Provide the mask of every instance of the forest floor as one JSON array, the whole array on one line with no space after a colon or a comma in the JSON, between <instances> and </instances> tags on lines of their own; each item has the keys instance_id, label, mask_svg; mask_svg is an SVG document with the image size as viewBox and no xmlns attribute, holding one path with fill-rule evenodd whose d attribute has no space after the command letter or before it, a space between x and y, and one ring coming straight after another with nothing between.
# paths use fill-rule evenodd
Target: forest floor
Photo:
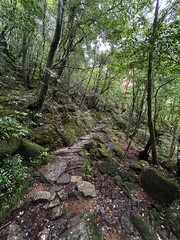
<instances>
[{"instance_id":1,"label":"forest floor","mask_svg":"<svg viewBox=\"0 0 180 240\"><path fill-rule=\"evenodd\" d=\"M79 239L84 240L88 239L119 240L138 240L142 239L165 240L178 240L172 233L167 231L161 223L166 208L146 194L141 187L140 182L140 172L134 171L130 168L130 164L137 160L137 153L135 149L131 149L127 154L126 150L127 144L123 137L120 138L119 144L125 153L123 158L118 161L119 170L121 170L124 180L131 182L133 187L130 192L124 187L116 184L113 177L100 171L97 166L105 161L102 156L97 160L95 165L88 170L94 176L88 179L84 177L84 171L88 168L81 150L85 148L89 149L95 141L98 135L102 139L106 150L109 151L110 145L108 133L104 129L107 125L99 122L89 134L82 137L71 147L57 149L50 154L57 156L57 159L53 162L40 168L31 175L33 182L27 193L21 200L17 206L10 211L0 228L0 240L10 240L61 240L65 239L74 240ZM146 222L150 222L153 227L152 237L148 236L147 226L145 226L145 233L136 229L131 220L133 214L141 214ZM151 211L160 216L158 222L150 217L149 211ZM91 234L86 227L89 220L96 222L98 227L91 223ZM94 221L90 218L94 215Z\"/></svg>"}]
</instances>

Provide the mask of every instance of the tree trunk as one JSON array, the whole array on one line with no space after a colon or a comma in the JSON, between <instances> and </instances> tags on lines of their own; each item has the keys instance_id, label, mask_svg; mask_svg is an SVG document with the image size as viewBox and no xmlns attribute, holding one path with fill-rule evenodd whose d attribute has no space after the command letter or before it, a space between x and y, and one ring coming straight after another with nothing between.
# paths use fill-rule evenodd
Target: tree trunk
<instances>
[{"instance_id":1,"label":"tree trunk","mask_svg":"<svg viewBox=\"0 0 180 240\"><path fill-rule=\"evenodd\" d=\"M41 90L38 98L37 101L29 105L28 108L33 110L37 110L37 111L41 110L46 97L49 85L50 75L50 71L52 67L54 56L59 42L61 33L63 16L64 10L65 0L58 0L57 18L56 22L56 26L54 35L53 40L51 44L50 49L48 55L45 72L44 79L44 83Z\"/></svg>"},{"instance_id":2,"label":"tree trunk","mask_svg":"<svg viewBox=\"0 0 180 240\"><path fill-rule=\"evenodd\" d=\"M158 163L156 148L155 133L155 131L152 116L152 88L153 82L152 78L153 60L153 55L155 47L156 37L157 33L158 21L159 0L157 0L156 3L155 13L154 18L152 34L152 36L150 40L150 46L148 62L148 70L147 93L147 97L148 115L148 124L150 136L151 145L152 153L152 164L157 165Z\"/></svg>"}]
</instances>

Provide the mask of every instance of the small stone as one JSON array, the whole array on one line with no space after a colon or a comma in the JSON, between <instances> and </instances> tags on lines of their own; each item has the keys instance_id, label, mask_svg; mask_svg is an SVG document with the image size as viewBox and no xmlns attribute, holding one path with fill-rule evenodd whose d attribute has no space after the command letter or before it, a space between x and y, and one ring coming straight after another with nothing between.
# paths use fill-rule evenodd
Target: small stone
<instances>
[{"instance_id":1,"label":"small stone","mask_svg":"<svg viewBox=\"0 0 180 240\"><path fill-rule=\"evenodd\" d=\"M71 180L71 176L67 173L65 173L65 174L58 178L57 180L57 184L68 184Z\"/></svg>"},{"instance_id":2,"label":"small stone","mask_svg":"<svg viewBox=\"0 0 180 240\"><path fill-rule=\"evenodd\" d=\"M68 196L68 193L63 189L57 193L59 197L60 200L63 201L67 200Z\"/></svg>"},{"instance_id":3,"label":"small stone","mask_svg":"<svg viewBox=\"0 0 180 240\"><path fill-rule=\"evenodd\" d=\"M62 216L66 213L66 209L65 206L61 205L61 206L54 207L51 212L51 219L54 220L61 217Z\"/></svg>"},{"instance_id":4,"label":"small stone","mask_svg":"<svg viewBox=\"0 0 180 240\"><path fill-rule=\"evenodd\" d=\"M9 224L8 233L7 240L23 240L25 239L23 235L22 231L19 225L15 224L11 224L10 226Z\"/></svg>"},{"instance_id":5,"label":"small stone","mask_svg":"<svg viewBox=\"0 0 180 240\"><path fill-rule=\"evenodd\" d=\"M60 205L60 202L58 198L55 198L54 200L49 203L48 203L43 207L45 210L53 208Z\"/></svg>"},{"instance_id":6,"label":"small stone","mask_svg":"<svg viewBox=\"0 0 180 240\"><path fill-rule=\"evenodd\" d=\"M133 233L134 229L134 228L130 220L127 218L123 216L121 218L121 224L123 228L126 232L128 234L129 234Z\"/></svg>"},{"instance_id":7,"label":"small stone","mask_svg":"<svg viewBox=\"0 0 180 240\"><path fill-rule=\"evenodd\" d=\"M33 198L33 201L37 201L41 200L44 201L42 200L50 201L54 200L56 196L56 193L55 192L41 191L36 193L35 194Z\"/></svg>"},{"instance_id":8,"label":"small stone","mask_svg":"<svg viewBox=\"0 0 180 240\"><path fill-rule=\"evenodd\" d=\"M75 182L82 181L82 176L71 176L71 182Z\"/></svg>"},{"instance_id":9,"label":"small stone","mask_svg":"<svg viewBox=\"0 0 180 240\"><path fill-rule=\"evenodd\" d=\"M85 181L78 181L77 184L78 191L83 193L85 197L89 196L92 197L96 197L96 193L95 186L89 182Z\"/></svg>"},{"instance_id":10,"label":"small stone","mask_svg":"<svg viewBox=\"0 0 180 240\"><path fill-rule=\"evenodd\" d=\"M62 173L64 173L67 167L67 163L65 162L59 162L52 164L48 166L46 172L41 174L43 174L43 175L48 181L53 182L57 181L57 180Z\"/></svg>"},{"instance_id":11,"label":"small stone","mask_svg":"<svg viewBox=\"0 0 180 240\"><path fill-rule=\"evenodd\" d=\"M50 229L45 228L44 230L43 228L43 232L42 230L38 235L38 240L48 240L49 238Z\"/></svg>"}]
</instances>

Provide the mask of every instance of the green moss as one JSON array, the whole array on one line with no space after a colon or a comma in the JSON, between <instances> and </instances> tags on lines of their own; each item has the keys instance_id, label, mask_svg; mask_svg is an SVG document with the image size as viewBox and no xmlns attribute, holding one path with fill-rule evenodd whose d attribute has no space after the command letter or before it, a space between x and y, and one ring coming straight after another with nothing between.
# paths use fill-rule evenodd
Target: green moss
<instances>
[{"instance_id":1,"label":"green moss","mask_svg":"<svg viewBox=\"0 0 180 240\"><path fill-rule=\"evenodd\" d=\"M76 140L75 132L74 129L73 129L68 125L66 124L64 127L64 133L63 140L66 146L70 146L74 144Z\"/></svg>"},{"instance_id":2,"label":"green moss","mask_svg":"<svg viewBox=\"0 0 180 240\"><path fill-rule=\"evenodd\" d=\"M102 238L101 239L101 234L100 229L97 224L95 215L91 214L89 214L87 220L87 222L89 230L89 236L91 240L101 240Z\"/></svg>"},{"instance_id":3,"label":"green moss","mask_svg":"<svg viewBox=\"0 0 180 240\"><path fill-rule=\"evenodd\" d=\"M110 157L110 154L103 148L98 148L98 151L99 157L108 158Z\"/></svg>"},{"instance_id":4,"label":"green moss","mask_svg":"<svg viewBox=\"0 0 180 240\"><path fill-rule=\"evenodd\" d=\"M93 139L98 142L104 144L105 143L103 138L98 134L97 134L93 136Z\"/></svg>"},{"instance_id":5,"label":"green moss","mask_svg":"<svg viewBox=\"0 0 180 240\"><path fill-rule=\"evenodd\" d=\"M145 191L146 191L153 197L163 203L168 204L169 204L175 200L180 198L180 185L176 183L170 179L165 176L164 176L156 170L154 169L146 169L141 176L141 184Z\"/></svg>"},{"instance_id":6,"label":"green moss","mask_svg":"<svg viewBox=\"0 0 180 240\"><path fill-rule=\"evenodd\" d=\"M40 165L45 164L54 159L54 156L50 156L47 152L47 149L44 148L37 144L27 140L23 140L18 149L17 148L17 153L21 155L22 158L30 163L34 166L42 166Z\"/></svg>"},{"instance_id":7,"label":"green moss","mask_svg":"<svg viewBox=\"0 0 180 240\"><path fill-rule=\"evenodd\" d=\"M150 166L148 162L144 160L139 160L138 163L141 167L142 166L143 169L145 169L149 167Z\"/></svg>"},{"instance_id":8,"label":"green moss","mask_svg":"<svg viewBox=\"0 0 180 240\"><path fill-rule=\"evenodd\" d=\"M51 149L55 148L57 146L62 146L62 139L60 135L57 131L55 126L52 124L44 124L37 132L35 135L35 139L36 143L40 144Z\"/></svg>"},{"instance_id":9,"label":"green moss","mask_svg":"<svg viewBox=\"0 0 180 240\"><path fill-rule=\"evenodd\" d=\"M152 228L150 224L144 219L143 218L140 214L134 214L134 216L133 214L131 218L133 223L133 224L135 227L139 232L143 240L153 240L152 235Z\"/></svg>"},{"instance_id":10,"label":"green moss","mask_svg":"<svg viewBox=\"0 0 180 240\"><path fill-rule=\"evenodd\" d=\"M110 161L102 162L100 165L99 163L99 167L98 165L100 171L103 173L107 174L113 177L114 177L120 173L118 169L119 166L118 165L116 162L117 161L112 160Z\"/></svg>"},{"instance_id":11,"label":"green moss","mask_svg":"<svg viewBox=\"0 0 180 240\"><path fill-rule=\"evenodd\" d=\"M114 180L117 186L118 185L120 188L123 182L122 178L120 176L116 175L114 178Z\"/></svg>"},{"instance_id":12,"label":"green moss","mask_svg":"<svg viewBox=\"0 0 180 240\"><path fill-rule=\"evenodd\" d=\"M130 164L130 168L135 171L141 171L142 170L142 166L135 162L135 163Z\"/></svg>"},{"instance_id":13,"label":"green moss","mask_svg":"<svg viewBox=\"0 0 180 240\"><path fill-rule=\"evenodd\" d=\"M114 152L117 157L122 158L124 154L123 150L118 146L115 146L113 149Z\"/></svg>"},{"instance_id":14,"label":"green moss","mask_svg":"<svg viewBox=\"0 0 180 240\"><path fill-rule=\"evenodd\" d=\"M136 189L137 187L137 185L136 184L131 182L125 181L124 183L123 181L123 185L127 188L125 189L128 189L129 193L130 192Z\"/></svg>"}]
</instances>

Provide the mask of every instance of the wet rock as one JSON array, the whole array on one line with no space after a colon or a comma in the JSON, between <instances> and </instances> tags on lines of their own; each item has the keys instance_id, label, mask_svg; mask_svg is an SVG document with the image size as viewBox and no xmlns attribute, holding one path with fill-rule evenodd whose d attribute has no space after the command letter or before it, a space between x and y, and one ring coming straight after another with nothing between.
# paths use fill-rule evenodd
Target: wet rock
<instances>
[{"instance_id":1,"label":"wet rock","mask_svg":"<svg viewBox=\"0 0 180 240\"><path fill-rule=\"evenodd\" d=\"M164 176L156 170L154 169L146 169L141 176L141 184L144 190L150 194L153 198L157 199L161 202L166 204L170 204L175 200L180 198L180 185L176 183L170 179Z\"/></svg>"},{"instance_id":2,"label":"wet rock","mask_svg":"<svg viewBox=\"0 0 180 240\"><path fill-rule=\"evenodd\" d=\"M57 180L57 184L66 184L70 182L71 180L71 176L67 173L63 174L65 175L60 176Z\"/></svg>"},{"instance_id":3,"label":"wet rock","mask_svg":"<svg viewBox=\"0 0 180 240\"><path fill-rule=\"evenodd\" d=\"M85 240L92 240L96 239L97 240L101 240L100 232L97 226L94 215L90 214L86 214L82 215L83 214L76 216L69 221L68 230L59 238L56 240L78 240L76 239Z\"/></svg>"},{"instance_id":4,"label":"wet rock","mask_svg":"<svg viewBox=\"0 0 180 240\"><path fill-rule=\"evenodd\" d=\"M134 229L132 224L130 220L126 217L122 216L120 220L121 221L121 225L127 234L132 234Z\"/></svg>"},{"instance_id":5,"label":"wet rock","mask_svg":"<svg viewBox=\"0 0 180 240\"><path fill-rule=\"evenodd\" d=\"M58 195L60 200L62 201L66 201L68 198L68 192L63 189L61 190L57 193Z\"/></svg>"},{"instance_id":6,"label":"wet rock","mask_svg":"<svg viewBox=\"0 0 180 240\"><path fill-rule=\"evenodd\" d=\"M166 227L170 230L180 239L180 200L177 200L173 202L170 206L166 213L164 221Z\"/></svg>"},{"instance_id":7,"label":"wet rock","mask_svg":"<svg viewBox=\"0 0 180 240\"><path fill-rule=\"evenodd\" d=\"M45 201L43 200L47 201L51 201L55 199L56 195L56 194L55 192L41 191L40 192L36 192L34 196L33 197L33 201Z\"/></svg>"},{"instance_id":8,"label":"wet rock","mask_svg":"<svg viewBox=\"0 0 180 240\"><path fill-rule=\"evenodd\" d=\"M46 228L44 230L43 228L43 232L42 230L38 235L38 240L49 240L50 229Z\"/></svg>"},{"instance_id":9,"label":"wet rock","mask_svg":"<svg viewBox=\"0 0 180 240\"><path fill-rule=\"evenodd\" d=\"M51 212L51 219L54 220L61 217L62 216L66 213L66 209L65 206L61 205L61 206L54 207Z\"/></svg>"},{"instance_id":10,"label":"wet rock","mask_svg":"<svg viewBox=\"0 0 180 240\"><path fill-rule=\"evenodd\" d=\"M49 182L53 182L57 181L57 180L62 173L64 173L67 167L67 163L65 162L59 162L52 164L48 166L46 172L42 173L46 180L51 181Z\"/></svg>"},{"instance_id":11,"label":"wet rock","mask_svg":"<svg viewBox=\"0 0 180 240\"><path fill-rule=\"evenodd\" d=\"M14 224L11 224L8 228L8 233L7 240L25 240L24 236L23 235L22 229L18 225L13 223Z\"/></svg>"},{"instance_id":12,"label":"wet rock","mask_svg":"<svg viewBox=\"0 0 180 240\"><path fill-rule=\"evenodd\" d=\"M96 193L95 186L89 182L85 181L80 181L76 183L78 184L77 185L78 191L83 193L85 197L89 196L92 197L96 197Z\"/></svg>"}]
</instances>

